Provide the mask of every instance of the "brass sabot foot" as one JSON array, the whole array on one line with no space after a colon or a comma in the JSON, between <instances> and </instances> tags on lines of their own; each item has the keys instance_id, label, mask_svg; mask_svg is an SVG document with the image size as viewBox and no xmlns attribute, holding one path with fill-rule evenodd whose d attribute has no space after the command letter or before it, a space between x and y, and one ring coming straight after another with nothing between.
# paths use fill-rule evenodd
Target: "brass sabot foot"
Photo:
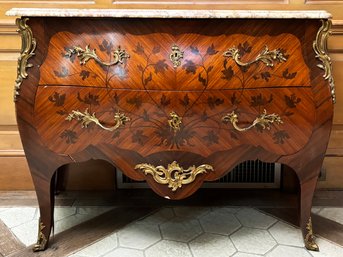
<instances>
[{"instance_id":1,"label":"brass sabot foot","mask_svg":"<svg viewBox=\"0 0 343 257\"><path fill-rule=\"evenodd\" d=\"M306 241L305 242L305 246L307 250L314 251L319 251L319 247L318 246L315 242L315 240L313 237L312 240Z\"/></svg>"},{"instance_id":2,"label":"brass sabot foot","mask_svg":"<svg viewBox=\"0 0 343 257\"><path fill-rule=\"evenodd\" d=\"M312 222L311 218L310 216L308 223L307 222L306 229L307 233L304 239L306 249L313 251L319 251L319 247L318 246L315 242L315 237L313 233Z\"/></svg>"},{"instance_id":3,"label":"brass sabot foot","mask_svg":"<svg viewBox=\"0 0 343 257\"><path fill-rule=\"evenodd\" d=\"M34 252L41 251L45 250L47 246L47 241L48 241L46 237L43 233L43 228L44 230L45 226L41 220L42 219L39 219L38 236L37 241L33 248L33 250Z\"/></svg>"},{"instance_id":4,"label":"brass sabot foot","mask_svg":"<svg viewBox=\"0 0 343 257\"><path fill-rule=\"evenodd\" d=\"M40 251L44 251L46 247L46 244L42 244L38 242L33 246L33 251L36 252Z\"/></svg>"}]
</instances>

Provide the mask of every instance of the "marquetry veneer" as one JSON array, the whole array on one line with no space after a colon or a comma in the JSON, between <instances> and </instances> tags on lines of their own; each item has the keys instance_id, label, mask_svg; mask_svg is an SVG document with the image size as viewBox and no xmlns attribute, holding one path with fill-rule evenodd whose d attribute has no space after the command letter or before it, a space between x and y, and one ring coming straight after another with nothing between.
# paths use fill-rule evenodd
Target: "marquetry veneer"
<instances>
[{"instance_id":1,"label":"marquetry veneer","mask_svg":"<svg viewBox=\"0 0 343 257\"><path fill-rule=\"evenodd\" d=\"M17 21L23 40L22 54L19 59L15 95L18 125L39 201L41 215L39 235L35 250L44 250L47 246L53 220L54 196L52 179L57 168L67 163L85 161L92 158L106 160L120 168L126 175L135 180L145 180L157 194L170 199L182 199L196 191L204 181L218 179L240 162L251 159L282 163L294 169L300 181L300 224L307 249L318 250L314 240L310 215L313 194L330 135L335 97L330 58L326 52L326 39L329 33L330 15L324 12L242 12L219 11L215 12L187 11L66 10L13 10L10 14L24 16Z\"/></svg>"}]
</instances>

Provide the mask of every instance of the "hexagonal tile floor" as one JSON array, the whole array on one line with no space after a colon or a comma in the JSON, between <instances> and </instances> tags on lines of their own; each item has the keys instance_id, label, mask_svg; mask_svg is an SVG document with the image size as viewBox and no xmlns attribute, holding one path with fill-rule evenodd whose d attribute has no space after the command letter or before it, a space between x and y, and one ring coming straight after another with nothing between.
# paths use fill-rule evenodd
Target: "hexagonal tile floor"
<instances>
[{"instance_id":1,"label":"hexagonal tile floor","mask_svg":"<svg viewBox=\"0 0 343 257\"><path fill-rule=\"evenodd\" d=\"M318 238L317 241L320 247L321 252L309 252L303 246L302 237L299 229L278 219L252 208L218 207L214 208L200 207L165 207L150 215L134 222L106 237L73 253L68 257L230 257L255 257L260 256L275 257L343 257L343 247L335 244L323 238ZM27 246L35 242L35 238L31 238L36 233L38 210L35 208L0 208L0 218L11 230L16 237ZM57 207L55 212L56 226L57 233L109 210L108 208ZM343 208L318 208L313 210L318 214L338 222L342 222Z\"/></svg>"}]
</instances>

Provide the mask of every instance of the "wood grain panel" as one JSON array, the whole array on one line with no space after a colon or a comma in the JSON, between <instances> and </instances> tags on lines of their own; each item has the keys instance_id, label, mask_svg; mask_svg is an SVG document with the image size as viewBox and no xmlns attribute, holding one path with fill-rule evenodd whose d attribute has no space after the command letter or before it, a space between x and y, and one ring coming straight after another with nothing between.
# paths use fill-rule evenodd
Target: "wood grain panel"
<instances>
[{"instance_id":1,"label":"wood grain panel","mask_svg":"<svg viewBox=\"0 0 343 257\"><path fill-rule=\"evenodd\" d=\"M65 167L61 172L65 172L65 182L64 180L66 190L114 190L116 178L115 174L116 170L114 166L106 161L98 160L94 160L81 163L74 163ZM96 176L93 175L96 174Z\"/></svg>"},{"instance_id":2,"label":"wood grain panel","mask_svg":"<svg viewBox=\"0 0 343 257\"><path fill-rule=\"evenodd\" d=\"M12 151L21 150L22 152L22 147L20 137L17 128L9 130L3 126L0 126L0 152L3 151Z\"/></svg>"},{"instance_id":3,"label":"wood grain panel","mask_svg":"<svg viewBox=\"0 0 343 257\"><path fill-rule=\"evenodd\" d=\"M319 4L323 5L327 4L331 5L338 4L336 5L343 4L343 0L305 0L305 4Z\"/></svg>"},{"instance_id":4,"label":"wood grain panel","mask_svg":"<svg viewBox=\"0 0 343 257\"><path fill-rule=\"evenodd\" d=\"M335 19L334 21L333 19L332 26L332 34L330 35L343 35L343 20L339 19Z\"/></svg>"},{"instance_id":5,"label":"wood grain panel","mask_svg":"<svg viewBox=\"0 0 343 257\"><path fill-rule=\"evenodd\" d=\"M163 5L167 4L178 5L195 5L193 4L200 5L216 5L231 4L238 5L247 4L251 5L266 4L286 4L290 1L288 0L218 0L212 1L208 0L186 1L185 0L177 1L164 0L160 1L146 0L114 0L112 4L120 5L124 5L122 4L129 5L127 4L136 5Z\"/></svg>"},{"instance_id":6,"label":"wood grain panel","mask_svg":"<svg viewBox=\"0 0 343 257\"><path fill-rule=\"evenodd\" d=\"M0 19L0 36L5 35L18 35L18 33L16 31L17 28L14 22L9 21Z\"/></svg>"},{"instance_id":7,"label":"wood grain panel","mask_svg":"<svg viewBox=\"0 0 343 257\"><path fill-rule=\"evenodd\" d=\"M330 53L342 53L343 55L343 34L339 35L334 35L329 38L328 44Z\"/></svg>"},{"instance_id":8,"label":"wood grain panel","mask_svg":"<svg viewBox=\"0 0 343 257\"><path fill-rule=\"evenodd\" d=\"M343 124L343 71L342 73L343 67L343 54L336 54L332 56L333 64L333 76L335 80L335 86L336 92L337 102L334 107L334 124Z\"/></svg>"},{"instance_id":9,"label":"wood grain panel","mask_svg":"<svg viewBox=\"0 0 343 257\"><path fill-rule=\"evenodd\" d=\"M331 36L329 37L328 42L329 53L339 54L343 54L343 21L341 20L337 20L337 21L333 23ZM335 69L338 64L334 65Z\"/></svg>"},{"instance_id":10,"label":"wood grain panel","mask_svg":"<svg viewBox=\"0 0 343 257\"><path fill-rule=\"evenodd\" d=\"M0 20L0 61L16 61L19 55L20 49L20 38L16 30L17 29L14 23L3 20Z\"/></svg>"},{"instance_id":11,"label":"wood grain panel","mask_svg":"<svg viewBox=\"0 0 343 257\"><path fill-rule=\"evenodd\" d=\"M325 169L325 173L326 173L324 181L318 181L317 188L326 189L341 189L343 188L342 184L343 178L343 174L342 170L343 164L343 158L341 157L326 157L324 160L323 168Z\"/></svg>"},{"instance_id":12,"label":"wood grain panel","mask_svg":"<svg viewBox=\"0 0 343 257\"><path fill-rule=\"evenodd\" d=\"M6 4L12 4L16 5L21 4L56 4L71 5L80 4L78 5L85 4L94 4L95 2L96 1L88 0L90 1L82 0L41 0L0 0L0 5L1 3Z\"/></svg>"},{"instance_id":13,"label":"wood grain panel","mask_svg":"<svg viewBox=\"0 0 343 257\"><path fill-rule=\"evenodd\" d=\"M343 142L343 126L341 125L335 125L332 130L329 143L327 153L328 156L341 157L343 157L343 146L341 142Z\"/></svg>"},{"instance_id":14,"label":"wood grain panel","mask_svg":"<svg viewBox=\"0 0 343 257\"><path fill-rule=\"evenodd\" d=\"M17 34L7 33L0 32L0 38L1 36L0 45L0 49L3 51L15 51L19 52L20 50L21 49L17 46L20 46L21 41L19 36Z\"/></svg>"},{"instance_id":15,"label":"wood grain panel","mask_svg":"<svg viewBox=\"0 0 343 257\"><path fill-rule=\"evenodd\" d=\"M5 157L0 155L0 190L34 190L33 184L25 156L21 157Z\"/></svg>"},{"instance_id":16,"label":"wood grain panel","mask_svg":"<svg viewBox=\"0 0 343 257\"><path fill-rule=\"evenodd\" d=\"M12 62L6 61L0 61L0 80L1 84L0 89L0 125L14 125L16 124L14 104L13 103L13 95L14 81L16 77L16 71L17 63L13 61ZM0 40L1 42L1 37Z\"/></svg>"}]
</instances>

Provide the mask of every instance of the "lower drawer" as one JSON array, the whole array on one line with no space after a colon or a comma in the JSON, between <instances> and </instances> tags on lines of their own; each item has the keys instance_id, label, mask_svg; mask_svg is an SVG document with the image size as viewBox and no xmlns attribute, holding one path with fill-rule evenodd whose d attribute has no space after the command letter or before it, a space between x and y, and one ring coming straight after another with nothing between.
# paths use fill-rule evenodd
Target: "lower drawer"
<instances>
[{"instance_id":1,"label":"lower drawer","mask_svg":"<svg viewBox=\"0 0 343 257\"><path fill-rule=\"evenodd\" d=\"M42 139L51 150L57 153L70 154L81 151L89 145L106 144L114 145L120 149L135 151L144 157L162 151L178 151L191 152L206 157L216 152L232 149L242 144L257 146L276 154L285 155L294 153L303 148L310 138L315 120L315 116L312 101L312 91L308 88L291 88L207 91L169 92L120 90L84 87L48 86L50 87L39 87L36 95L35 126Z\"/></svg>"}]
</instances>

